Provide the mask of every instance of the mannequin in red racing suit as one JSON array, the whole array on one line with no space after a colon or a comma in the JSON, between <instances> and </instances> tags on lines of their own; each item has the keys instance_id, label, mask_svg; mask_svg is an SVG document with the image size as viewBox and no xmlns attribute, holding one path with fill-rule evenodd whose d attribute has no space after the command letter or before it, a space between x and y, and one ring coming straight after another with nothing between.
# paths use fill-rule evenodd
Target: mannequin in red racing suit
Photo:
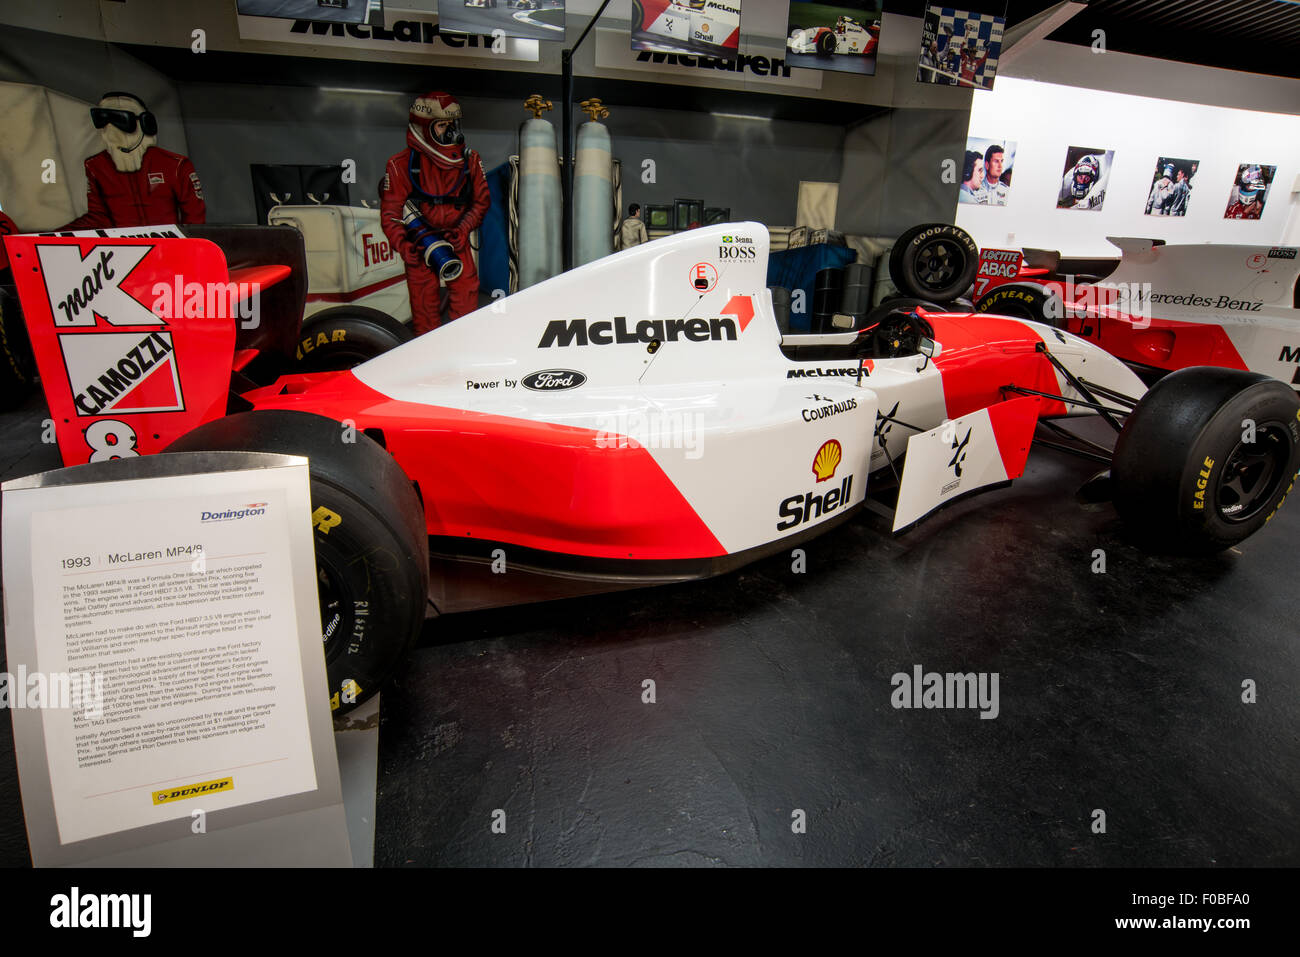
<instances>
[{"instance_id":1,"label":"mannequin in red racing suit","mask_svg":"<svg viewBox=\"0 0 1300 957\"><path fill-rule=\"evenodd\" d=\"M391 245L404 259L414 327L417 333L429 332L441 323L441 292L439 275L422 261L419 249L411 242L403 221L403 207L410 199L429 226L438 231L451 244L463 267L460 276L448 283L448 322L477 309L479 284L468 236L481 222L490 204L490 195L479 154L465 147L460 128L461 107L456 100L444 92L430 92L414 101L407 133L408 148L390 158L380 187L381 225Z\"/></svg>"},{"instance_id":2,"label":"mannequin in red racing suit","mask_svg":"<svg viewBox=\"0 0 1300 957\"><path fill-rule=\"evenodd\" d=\"M90 113L108 148L85 160L88 210L85 214L65 225L62 229L84 229L172 224L205 223L206 211L201 184L194 166L188 157L156 147L156 121L141 100L131 94L113 93L105 95Z\"/></svg>"}]
</instances>

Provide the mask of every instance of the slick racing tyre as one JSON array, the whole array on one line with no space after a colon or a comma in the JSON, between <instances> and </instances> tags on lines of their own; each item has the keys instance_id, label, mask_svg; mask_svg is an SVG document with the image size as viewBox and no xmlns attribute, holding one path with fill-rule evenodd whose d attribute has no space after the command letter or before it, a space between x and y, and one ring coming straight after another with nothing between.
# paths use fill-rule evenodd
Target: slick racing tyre
<instances>
[{"instance_id":1,"label":"slick racing tyre","mask_svg":"<svg viewBox=\"0 0 1300 957\"><path fill-rule=\"evenodd\" d=\"M908 230L902 234L892 248L889 259L889 276L902 295L942 302L965 294L975 280L979 256L978 246L967 232L953 225L941 224L924 224Z\"/></svg>"},{"instance_id":2,"label":"slick racing tyre","mask_svg":"<svg viewBox=\"0 0 1300 957\"><path fill-rule=\"evenodd\" d=\"M1064 306L1059 295L1053 290L1031 283L1010 283L998 287L981 298L975 308L977 312L988 313L1039 322L1060 329L1067 329Z\"/></svg>"},{"instance_id":3,"label":"slick racing tyre","mask_svg":"<svg viewBox=\"0 0 1300 957\"><path fill-rule=\"evenodd\" d=\"M1113 498L1119 514L1149 544L1160 549L1210 553L1236 544L1263 526L1275 513L1291 489L1300 468L1300 398L1286 383L1258 373L1211 367L1193 367L1170 373L1144 395L1119 435L1112 466Z\"/></svg>"},{"instance_id":4,"label":"slick racing tyre","mask_svg":"<svg viewBox=\"0 0 1300 957\"><path fill-rule=\"evenodd\" d=\"M17 298L8 289L0 289L0 411L9 411L17 407L37 388L37 374L35 360Z\"/></svg>"},{"instance_id":5,"label":"slick racing tyre","mask_svg":"<svg viewBox=\"0 0 1300 957\"><path fill-rule=\"evenodd\" d=\"M322 312L305 321L300 334L296 355L298 372L337 371L352 368L414 338L412 330L383 312L365 307L347 306Z\"/></svg>"},{"instance_id":6,"label":"slick racing tyre","mask_svg":"<svg viewBox=\"0 0 1300 957\"><path fill-rule=\"evenodd\" d=\"M834 54L836 50L836 39L833 33L825 32L819 37L816 44L818 54L822 56L830 56Z\"/></svg>"},{"instance_id":7,"label":"slick racing tyre","mask_svg":"<svg viewBox=\"0 0 1300 957\"><path fill-rule=\"evenodd\" d=\"M309 457L312 514L322 638L334 714L343 714L378 691L418 636L426 616L429 572L428 549L424 511L415 488L392 457L365 434L346 435L341 424L332 419L298 411L268 410L236 414L203 425L174 442L167 451L241 450L303 455Z\"/></svg>"}]
</instances>

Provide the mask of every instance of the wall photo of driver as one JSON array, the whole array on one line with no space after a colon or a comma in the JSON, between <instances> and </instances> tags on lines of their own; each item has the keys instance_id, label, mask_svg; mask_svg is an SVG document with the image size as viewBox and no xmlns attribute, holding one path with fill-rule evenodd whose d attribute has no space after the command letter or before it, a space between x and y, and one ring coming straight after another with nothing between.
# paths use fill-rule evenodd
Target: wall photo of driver
<instances>
[{"instance_id":1,"label":"wall photo of driver","mask_svg":"<svg viewBox=\"0 0 1300 957\"><path fill-rule=\"evenodd\" d=\"M1199 164L1199 160L1160 157L1157 161L1153 178L1146 202L1145 215L1159 215L1186 216L1191 192L1195 185L1194 180Z\"/></svg>"},{"instance_id":2,"label":"wall photo of driver","mask_svg":"<svg viewBox=\"0 0 1300 957\"><path fill-rule=\"evenodd\" d=\"M962 172L962 186L959 192L959 203L1000 207L1008 204L1011 180L1017 147L1017 143L1013 140L968 137L966 157Z\"/></svg>"},{"instance_id":3,"label":"wall photo of driver","mask_svg":"<svg viewBox=\"0 0 1300 957\"><path fill-rule=\"evenodd\" d=\"M916 80L920 82L992 89L999 61L1005 25L1005 19L994 15L929 5L924 16Z\"/></svg>"},{"instance_id":4,"label":"wall photo of driver","mask_svg":"<svg viewBox=\"0 0 1300 957\"><path fill-rule=\"evenodd\" d=\"M1072 146L1068 148L1056 208L1061 209L1100 210L1103 205L1108 181L1113 163L1114 151L1098 148Z\"/></svg>"},{"instance_id":5,"label":"wall photo of driver","mask_svg":"<svg viewBox=\"0 0 1300 957\"><path fill-rule=\"evenodd\" d=\"M1262 215L1266 199L1277 168L1276 166L1257 164L1240 164L1223 218L1232 219L1259 220Z\"/></svg>"}]
</instances>

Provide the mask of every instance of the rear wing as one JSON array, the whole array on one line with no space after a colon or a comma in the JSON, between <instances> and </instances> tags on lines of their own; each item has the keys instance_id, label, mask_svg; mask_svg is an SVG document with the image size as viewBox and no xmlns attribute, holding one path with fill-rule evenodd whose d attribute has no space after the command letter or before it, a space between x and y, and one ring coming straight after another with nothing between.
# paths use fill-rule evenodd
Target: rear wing
<instances>
[{"instance_id":1,"label":"rear wing","mask_svg":"<svg viewBox=\"0 0 1300 957\"><path fill-rule=\"evenodd\" d=\"M262 328L260 311L269 292L293 277L291 266L267 261L231 267L216 243L196 238L47 237L24 235L5 238L25 322L65 465L155 453L189 430L226 413L238 329L252 341L274 344L279 330ZM296 321L290 331L290 344L297 331Z\"/></svg>"}]
</instances>

